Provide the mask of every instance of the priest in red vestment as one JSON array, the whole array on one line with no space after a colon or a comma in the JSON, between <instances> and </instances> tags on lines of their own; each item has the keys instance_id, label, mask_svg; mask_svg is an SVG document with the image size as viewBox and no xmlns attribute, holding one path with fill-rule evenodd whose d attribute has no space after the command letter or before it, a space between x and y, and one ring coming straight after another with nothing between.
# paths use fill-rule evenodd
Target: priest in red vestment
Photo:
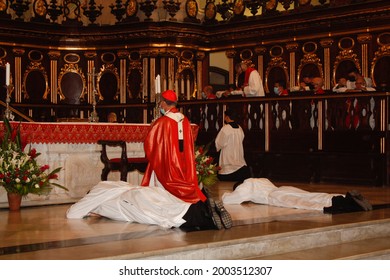
<instances>
[{"instance_id":1,"label":"priest in red vestment","mask_svg":"<svg viewBox=\"0 0 390 280\"><path fill-rule=\"evenodd\" d=\"M177 96L175 92L170 89L162 93L160 105L160 110L163 116L153 123L144 143L144 150L149 163L141 184L143 186L156 185L160 184L170 193L186 202L192 203L203 202L207 199L200 189L198 185L195 162L194 147L194 140L189 120L184 115L180 113L176 107L177 101Z\"/></svg>"},{"instance_id":2,"label":"priest in red vestment","mask_svg":"<svg viewBox=\"0 0 390 280\"><path fill-rule=\"evenodd\" d=\"M183 218L186 222L180 227L185 228L194 228L202 229L215 228L220 229L224 227L229 229L232 225L231 217L224 207L222 201L214 201L206 190L201 191L198 185L196 170L194 144L194 140L189 120L184 115L180 113L176 107L177 103L177 96L175 92L171 90L167 90L161 94L161 100L159 105L162 116L153 123L144 143L145 154L149 162L141 184L142 186L157 187L163 188L171 194L185 202L192 203Z\"/></svg>"}]
</instances>

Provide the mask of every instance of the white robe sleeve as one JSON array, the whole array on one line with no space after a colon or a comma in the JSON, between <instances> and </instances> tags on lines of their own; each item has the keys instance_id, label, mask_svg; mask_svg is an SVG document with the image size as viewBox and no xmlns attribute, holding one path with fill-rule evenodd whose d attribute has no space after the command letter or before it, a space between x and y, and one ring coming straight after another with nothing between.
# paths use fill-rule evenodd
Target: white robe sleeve
<instances>
[{"instance_id":1,"label":"white robe sleeve","mask_svg":"<svg viewBox=\"0 0 390 280\"><path fill-rule=\"evenodd\" d=\"M248 87L247 85L244 89L244 92L247 97L264 96L265 96L265 94L263 84L259 73L255 70L251 72L249 76Z\"/></svg>"}]
</instances>

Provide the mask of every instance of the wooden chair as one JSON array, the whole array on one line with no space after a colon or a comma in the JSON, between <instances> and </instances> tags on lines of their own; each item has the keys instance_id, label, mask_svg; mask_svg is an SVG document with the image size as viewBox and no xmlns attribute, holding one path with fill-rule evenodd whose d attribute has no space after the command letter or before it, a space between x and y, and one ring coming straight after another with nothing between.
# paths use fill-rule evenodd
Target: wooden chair
<instances>
[{"instance_id":1,"label":"wooden chair","mask_svg":"<svg viewBox=\"0 0 390 280\"><path fill-rule=\"evenodd\" d=\"M127 173L132 171L137 170L143 173L146 169L148 161L146 157L142 157L128 158L127 153L126 142L124 141L100 140L98 140L98 144L102 145L101 156L101 160L105 167L102 169L101 180L106 182L109 172L114 171L120 171L120 180L127 182ZM121 158L108 158L107 151L107 146L114 147L121 147Z\"/></svg>"}]
</instances>

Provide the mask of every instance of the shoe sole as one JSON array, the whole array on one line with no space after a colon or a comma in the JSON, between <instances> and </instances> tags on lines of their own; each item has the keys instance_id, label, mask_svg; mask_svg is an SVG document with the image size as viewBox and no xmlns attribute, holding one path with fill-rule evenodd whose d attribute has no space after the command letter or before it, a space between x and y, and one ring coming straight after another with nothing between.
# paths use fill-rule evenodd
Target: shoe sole
<instances>
[{"instance_id":1,"label":"shoe sole","mask_svg":"<svg viewBox=\"0 0 390 280\"><path fill-rule=\"evenodd\" d=\"M222 202L223 201L215 201L215 206L216 210L219 215L222 222L223 226L227 229L231 228L233 224L231 216L225 208Z\"/></svg>"},{"instance_id":2,"label":"shoe sole","mask_svg":"<svg viewBox=\"0 0 390 280\"><path fill-rule=\"evenodd\" d=\"M213 199L212 198L208 198L206 201L207 206L210 213L215 226L218 230L222 229L224 227L221 220L220 215L217 213L215 203Z\"/></svg>"}]
</instances>

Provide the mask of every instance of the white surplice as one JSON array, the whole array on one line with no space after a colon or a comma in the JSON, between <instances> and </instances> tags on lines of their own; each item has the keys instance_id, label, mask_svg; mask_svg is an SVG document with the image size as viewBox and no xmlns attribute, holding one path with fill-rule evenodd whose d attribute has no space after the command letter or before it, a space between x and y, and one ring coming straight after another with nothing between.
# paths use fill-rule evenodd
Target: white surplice
<instances>
[{"instance_id":1,"label":"white surplice","mask_svg":"<svg viewBox=\"0 0 390 280\"><path fill-rule=\"evenodd\" d=\"M216 150L221 151L219 160L219 164L222 170L219 170L219 174L230 174L240 169L241 167L246 166L246 162L244 156L243 141L245 136L243 131L241 127L235 128L228 124L227 124L222 127L215 140Z\"/></svg>"},{"instance_id":2,"label":"white surplice","mask_svg":"<svg viewBox=\"0 0 390 280\"><path fill-rule=\"evenodd\" d=\"M240 204L243 202L250 202L275 206L311 210L323 210L324 207L330 207L332 204L332 198L335 196L339 196L342 194L334 194L315 192L310 192L291 186L284 186L278 187L265 178L249 178L241 184L232 192L223 193L222 199L224 204Z\"/></svg>"},{"instance_id":3,"label":"white surplice","mask_svg":"<svg viewBox=\"0 0 390 280\"><path fill-rule=\"evenodd\" d=\"M93 213L115 220L154 225L159 225L166 228L178 227L186 221L182 218L187 211L191 204L183 201L172 195L163 188L155 187L144 187L132 185L126 182L118 181L102 181L92 188L90 192L79 201L71 206L67 212L67 218L72 219L81 219Z\"/></svg>"}]
</instances>

